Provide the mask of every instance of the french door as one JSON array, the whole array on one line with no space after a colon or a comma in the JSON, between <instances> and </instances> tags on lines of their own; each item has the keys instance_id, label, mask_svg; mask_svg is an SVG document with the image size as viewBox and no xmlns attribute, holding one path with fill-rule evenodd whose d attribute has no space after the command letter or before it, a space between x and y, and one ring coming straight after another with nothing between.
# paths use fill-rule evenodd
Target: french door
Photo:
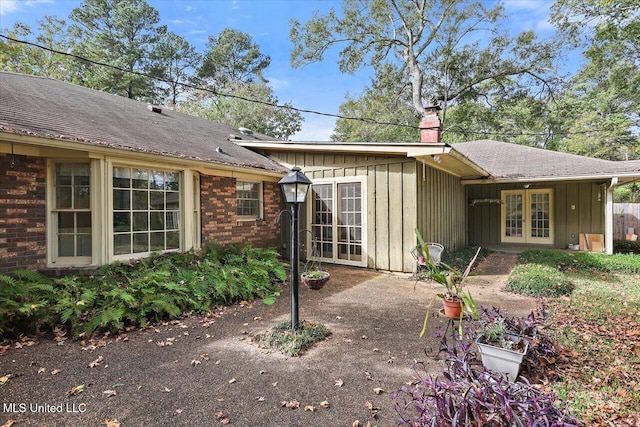
<instances>
[{"instance_id":1,"label":"french door","mask_svg":"<svg viewBox=\"0 0 640 427\"><path fill-rule=\"evenodd\" d=\"M311 202L310 211L312 240L307 246L309 251L308 256L312 258L336 263L354 265L366 265L366 259L364 255L365 215L365 210L366 197L364 189L364 182L355 177L350 180L330 181L315 181L311 188Z\"/></svg>"},{"instance_id":2,"label":"french door","mask_svg":"<svg viewBox=\"0 0 640 427\"><path fill-rule=\"evenodd\" d=\"M502 242L536 244L553 244L554 237L553 232L554 227L553 220L553 193L551 189L525 189L521 190L502 190L501 223Z\"/></svg>"}]
</instances>

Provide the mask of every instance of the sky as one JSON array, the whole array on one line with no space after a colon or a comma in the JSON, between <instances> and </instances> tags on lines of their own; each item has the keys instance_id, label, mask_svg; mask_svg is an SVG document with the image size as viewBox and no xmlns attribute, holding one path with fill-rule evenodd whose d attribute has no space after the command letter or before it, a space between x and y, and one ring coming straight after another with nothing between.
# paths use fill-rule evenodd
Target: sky
<instances>
[{"instance_id":1,"label":"sky","mask_svg":"<svg viewBox=\"0 0 640 427\"><path fill-rule=\"evenodd\" d=\"M310 19L316 10L325 15L332 7L340 11L340 0L146 0L159 11L161 24L167 25L170 30L186 38L199 52L203 53L209 36L217 34L226 28L233 28L251 34L254 42L259 45L261 52L271 57L271 64L264 74L281 103L290 102L298 108L337 114L347 92L353 96L361 95L369 83L373 72L369 67L352 74L344 74L339 71L337 63L339 49L330 50L322 62L295 69L290 65L290 51L292 46L289 40L290 19L295 18L303 23ZM71 10L82 5L82 0L0 0L0 29L10 29L16 21L28 25L35 31L40 20L49 15L67 20ZM552 36L554 29L548 21L549 10L554 1L548 0L508 0L504 2L509 19L510 31L517 32L533 29L543 38ZM302 130L289 139L301 141L329 141L335 125L335 118L312 114L303 114Z\"/></svg>"}]
</instances>

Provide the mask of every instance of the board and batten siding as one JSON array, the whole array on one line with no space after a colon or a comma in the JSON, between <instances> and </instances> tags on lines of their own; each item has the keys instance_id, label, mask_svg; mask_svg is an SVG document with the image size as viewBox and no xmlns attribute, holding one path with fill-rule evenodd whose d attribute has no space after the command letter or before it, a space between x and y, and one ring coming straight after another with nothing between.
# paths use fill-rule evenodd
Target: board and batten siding
<instances>
[{"instance_id":1,"label":"board and batten siding","mask_svg":"<svg viewBox=\"0 0 640 427\"><path fill-rule=\"evenodd\" d=\"M605 189L599 184L595 182L558 182L556 183L531 183L531 189L553 189L554 207L554 242L551 246L555 248L566 248L569 243L574 244L578 243L579 233L604 234L604 211ZM468 228L469 244L492 247L509 246L501 241L501 205L496 203L478 203L474 206L470 206L473 200L500 199L502 190L514 190L523 188L523 184L489 184L485 185L467 185L467 196L469 216Z\"/></svg>"},{"instance_id":2,"label":"board and batten siding","mask_svg":"<svg viewBox=\"0 0 640 427\"><path fill-rule=\"evenodd\" d=\"M442 244L448 252L467 246L466 224L467 218L467 208L465 200L465 189L461 183L460 178L435 169L418 165L419 170L417 182L418 196L417 208L418 220L418 226L425 242L434 242Z\"/></svg>"},{"instance_id":3,"label":"board and batten siding","mask_svg":"<svg viewBox=\"0 0 640 427\"><path fill-rule=\"evenodd\" d=\"M318 179L339 178L351 176L365 177L367 210L366 217L366 246L363 251L367 259L366 267L384 270L409 272L413 270L414 260L410 252L416 241L414 230L417 225L417 168L415 160L403 157L332 153L315 153L271 152L271 157L287 167L298 166L311 180ZM306 207L301 207L300 212L301 221L300 230L310 227L306 215ZM285 226L283 236L283 246L288 243L288 231Z\"/></svg>"}]
</instances>

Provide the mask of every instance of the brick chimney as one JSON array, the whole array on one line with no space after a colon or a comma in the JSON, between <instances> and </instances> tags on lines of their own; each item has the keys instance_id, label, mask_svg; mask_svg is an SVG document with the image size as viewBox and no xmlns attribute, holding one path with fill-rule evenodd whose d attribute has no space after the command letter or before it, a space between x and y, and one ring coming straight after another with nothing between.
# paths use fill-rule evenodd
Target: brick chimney
<instances>
[{"instance_id":1,"label":"brick chimney","mask_svg":"<svg viewBox=\"0 0 640 427\"><path fill-rule=\"evenodd\" d=\"M432 105L426 107L425 112L421 120L419 125L422 143L437 143L441 142L441 122L437 112L441 109L436 103L432 102Z\"/></svg>"}]
</instances>

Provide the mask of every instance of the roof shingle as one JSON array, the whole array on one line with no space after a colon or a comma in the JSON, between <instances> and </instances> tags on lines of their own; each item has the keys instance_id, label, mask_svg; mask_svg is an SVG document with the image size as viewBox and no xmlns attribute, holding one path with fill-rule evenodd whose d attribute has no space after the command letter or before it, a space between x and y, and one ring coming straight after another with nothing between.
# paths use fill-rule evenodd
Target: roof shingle
<instances>
[{"instance_id":1,"label":"roof shingle","mask_svg":"<svg viewBox=\"0 0 640 427\"><path fill-rule=\"evenodd\" d=\"M230 134L239 135L244 140L274 140L268 136L259 134L245 135L233 127L176 112L162 106L162 113L152 112L145 103L48 78L4 72L0 72L0 131L78 142L83 144L106 146L129 151L143 152L172 157L185 158L220 164L286 173L287 169L278 163L229 141Z\"/></svg>"}]
</instances>

